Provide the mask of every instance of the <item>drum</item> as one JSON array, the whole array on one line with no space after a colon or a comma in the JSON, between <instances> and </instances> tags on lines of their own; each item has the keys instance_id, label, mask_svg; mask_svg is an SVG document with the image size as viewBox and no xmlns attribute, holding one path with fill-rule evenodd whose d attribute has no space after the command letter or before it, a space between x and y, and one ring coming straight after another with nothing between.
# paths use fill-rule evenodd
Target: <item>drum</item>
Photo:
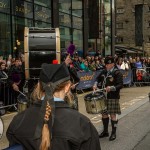
<instances>
[{"instance_id":1,"label":"drum","mask_svg":"<svg viewBox=\"0 0 150 150\"><path fill-rule=\"evenodd\" d=\"M103 92L96 92L93 94L94 93L87 94L84 98L86 109L87 113L94 114L101 113L106 110L105 100L106 100L105 96Z\"/></svg>"},{"instance_id":2,"label":"drum","mask_svg":"<svg viewBox=\"0 0 150 150\"><path fill-rule=\"evenodd\" d=\"M19 113L23 111L27 108L28 104L28 98L25 96L21 94L19 94L17 98L18 102L18 111Z\"/></svg>"},{"instance_id":3,"label":"drum","mask_svg":"<svg viewBox=\"0 0 150 150\"><path fill-rule=\"evenodd\" d=\"M2 118L0 116L0 140L2 138L4 131L4 124Z\"/></svg>"},{"instance_id":4,"label":"drum","mask_svg":"<svg viewBox=\"0 0 150 150\"><path fill-rule=\"evenodd\" d=\"M56 59L60 62L60 35L59 30L58 28L52 29L54 28L31 28L25 27L24 37L24 45L25 63L25 76L27 80L39 78L39 74L41 69L41 64L44 63L52 63L53 60Z\"/></svg>"}]
</instances>

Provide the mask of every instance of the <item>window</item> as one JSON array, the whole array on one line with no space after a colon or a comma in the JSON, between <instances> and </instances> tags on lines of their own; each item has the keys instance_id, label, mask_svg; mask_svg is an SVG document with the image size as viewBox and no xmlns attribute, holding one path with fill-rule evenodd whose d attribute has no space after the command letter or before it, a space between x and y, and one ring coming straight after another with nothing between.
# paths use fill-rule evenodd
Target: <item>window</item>
<instances>
[{"instance_id":1,"label":"window","mask_svg":"<svg viewBox=\"0 0 150 150\"><path fill-rule=\"evenodd\" d=\"M148 6L148 10L150 13L150 6Z\"/></svg>"},{"instance_id":2,"label":"window","mask_svg":"<svg viewBox=\"0 0 150 150\"><path fill-rule=\"evenodd\" d=\"M124 9L122 8L118 8L117 10L117 14L121 14L124 13Z\"/></svg>"},{"instance_id":3,"label":"window","mask_svg":"<svg viewBox=\"0 0 150 150\"><path fill-rule=\"evenodd\" d=\"M150 36L148 36L148 43L150 43Z\"/></svg>"},{"instance_id":4,"label":"window","mask_svg":"<svg viewBox=\"0 0 150 150\"><path fill-rule=\"evenodd\" d=\"M1 1L0 4L0 12L10 13L10 1L8 0L4 0L6 1Z\"/></svg>"},{"instance_id":5,"label":"window","mask_svg":"<svg viewBox=\"0 0 150 150\"><path fill-rule=\"evenodd\" d=\"M49 7L50 9L51 5L51 0L34 0L34 3L42 6Z\"/></svg>"},{"instance_id":6,"label":"window","mask_svg":"<svg viewBox=\"0 0 150 150\"><path fill-rule=\"evenodd\" d=\"M65 26L71 27L71 16L67 14L63 13L59 13L59 19L60 25L64 25Z\"/></svg>"},{"instance_id":7,"label":"window","mask_svg":"<svg viewBox=\"0 0 150 150\"><path fill-rule=\"evenodd\" d=\"M10 25L11 27L10 22L10 16L5 14L2 14L1 12L0 17L0 23L1 21L0 26L0 54L1 56L5 56L11 53L11 34Z\"/></svg>"},{"instance_id":8,"label":"window","mask_svg":"<svg viewBox=\"0 0 150 150\"><path fill-rule=\"evenodd\" d=\"M150 21L148 21L148 24L147 26L149 29L150 25Z\"/></svg>"},{"instance_id":9,"label":"window","mask_svg":"<svg viewBox=\"0 0 150 150\"><path fill-rule=\"evenodd\" d=\"M71 0L59 0L59 10L62 12L69 13L70 15L71 11Z\"/></svg>"},{"instance_id":10,"label":"window","mask_svg":"<svg viewBox=\"0 0 150 150\"><path fill-rule=\"evenodd\" d=\"M116 26L117 29L123 29L123 23L117 23Z\"/></svg>"},{"instance_id":11,"label":"window","mask_svg":"<svg viewBox=\"0 0 150 150\"><path fill-rule=\"evenodd\" d=\"M39 5L36 5L34 6L35 10L35 20L46 22L51 23L51 17L50 19L51 14L51 10L45 7L43 7Z\"/></svg>"},{"instance_id":12,"label":"window","mask_svg":"<svg viewBox=\"0 0 150 150\"><path fill-rule=\"evenodd\" d=\"M13 3L13 14L17 16L31 18L32 20L33 16L33 7L32 3L29 3L24 1L18 0L14 0Z\"/></svg>"},{"instance_id":13,"label":"window","mask_svg":"<svg viewBox=\"0 0 150 150\"><path fill-rule=\"evenodd\" d=\"M123 37L117 37L116 39L116 43L123 43Z\"/></svg>"}]
</instances>

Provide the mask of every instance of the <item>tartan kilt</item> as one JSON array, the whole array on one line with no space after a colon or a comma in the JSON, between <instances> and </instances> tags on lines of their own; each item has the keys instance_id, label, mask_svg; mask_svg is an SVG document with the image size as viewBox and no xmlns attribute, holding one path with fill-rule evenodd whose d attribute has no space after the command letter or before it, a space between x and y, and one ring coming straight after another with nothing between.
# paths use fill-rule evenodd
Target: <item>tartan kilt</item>
<instances>
[{"instance_id":1,"label":"tartan kilt","mask_svg":"<svg viewBox=\"0 0 150 150\"><path fill-rule=\"evenodd\" d=\"M107 113L110 114L119 114L120 116L121 112L120 106L119 99L107 99L106 101L105 99L105 104L107 109Z\"/></svg>"}]
</instances>

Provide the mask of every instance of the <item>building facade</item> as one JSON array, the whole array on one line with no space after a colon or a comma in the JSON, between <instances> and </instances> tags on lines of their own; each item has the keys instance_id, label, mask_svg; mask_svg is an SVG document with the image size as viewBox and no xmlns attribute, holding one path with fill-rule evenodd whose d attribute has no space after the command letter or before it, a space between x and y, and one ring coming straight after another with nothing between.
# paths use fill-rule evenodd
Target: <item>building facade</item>
<instances>
[{"instance_id":1,"label":"building facade","mask_svg":"<svg viewBox=\"0 0 150 150\"><path fill-rule=\"evenodd\" d=\"M0 55L4 57L6 57L10 54L14 55L17 50L20 53L22 53L24 48L24 27L30 27L49 28L58 27L60 28L61 40L61 50L66 49L71 40L73 42L78 50L83 50L83 4L82 0L27 0L0 0Z\"/></svg>"},{"instance_id":2,"label":"building facade","mask_svg":"<svg viewBox=\"0 0 150 150\"><path fill-rule=\"evenodd\" d=\"M148 0L116 0L116 41L116 45L119 45L133 48L142 50L143 54L141 55L146 56L150 56L150 1Z\"/></svg>"}]
</instances>

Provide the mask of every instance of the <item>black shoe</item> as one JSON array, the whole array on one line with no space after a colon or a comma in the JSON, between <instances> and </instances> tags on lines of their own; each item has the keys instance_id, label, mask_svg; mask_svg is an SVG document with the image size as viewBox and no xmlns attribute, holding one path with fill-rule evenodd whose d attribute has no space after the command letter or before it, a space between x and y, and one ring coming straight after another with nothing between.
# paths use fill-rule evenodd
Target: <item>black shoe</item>
<instances>
[{"instance_id":1,"label":"black shoe","mask_svg":"<svg viewBox=\"0 0 150 150\"><path fill-rule=\"evenodd\" d=\"M116 133L112 133L109 139L109 141L112 141L116 139Z\"/></svg>"},{"instance_id":2,"label":"black shoe","mask_svg":"<svg viewBox=\"0 0 150 150\"><path fill-rule=\"evenodd\" d=\"M99 139L100 138L108 137L109 135L109 133L108 132L104 132L104 131L99 135Z\"/></svg>"}]
</instances>

